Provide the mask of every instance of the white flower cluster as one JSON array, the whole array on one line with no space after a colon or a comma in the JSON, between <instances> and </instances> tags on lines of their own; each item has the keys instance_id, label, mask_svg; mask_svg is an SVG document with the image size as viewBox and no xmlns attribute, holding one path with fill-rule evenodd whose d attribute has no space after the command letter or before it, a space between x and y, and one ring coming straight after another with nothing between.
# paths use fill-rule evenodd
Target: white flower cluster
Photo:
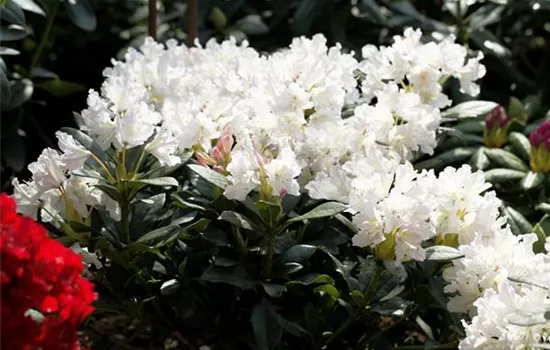
<instances>
[{"instance_id":1,"label":"white flower cluster","mask_svg":"<svg viewBox=\"0 0 550 350\"><path fill-rule=\"evenodd\" d=\"M229 199L244 200L254 190L269 198L308 193L312 198L347 202L359 232L352 240L355 245L372 247L381 258L398 264L406 260L425 260L424 242L458 246L465 256L445 271L446 292L454 294L448 306L451 311L469 312L474 319L466 327L467 337L460 344L461 349L521 349L547 340L549 323L544 320L549 295L547 289L511 282L510 278L535 280L550 285L544 278L537 278L534 265L550 273L548 257L531 251L535 236L514 237L497 211L500 203L480 172L472 173L468 165L458 169L448 168L437 176L431 171L416 172L408 161L419 153L432 153L436 143L436 130L441 120L440 110L452 103L442 92L441 82L451 76L457 78L464 93L476 95L480 89L474 82L486 73L481 57L468 58L466 48L456 44L452 35L438 43L422 43L420 30L407 29L403 36L396 36L393 46L378 48L368 45L363 50L363 60L358 61L339 46L327 47L323 36L295 39L288 49L266 56L234 41L208 42L206 46L189 48L170 41L163 45L147 39L139 51L130 49L121 63L116 61L104 73L106 78L100 92L90 91L87 108L82 113L81 130L92 138L95 145L115 159L130 149L139 149L142 155L135 171L140 172L141 159L148 155L162 166L175 166L181 162L181 154L193 150L198 162L223 174L230 182L224 193ZM33 179L22 183L14 179L14 195L21 213L56 223L76 218L85 219L94 208L105 208L116 221L121 216L119 204L96 186L103 176L113 176L99 158L68 133L57 132L61 152L48 148L29 168ZM517 325L528 317L543 322L531 327Z\"/></svg>"},{"instance_id":2,"label":"white flower cluster","mask_svg":"<svg viewBox=\"0 0 550 350\"><path fill-rule=\"evenodd\" d=\"M514 236L509 229L494 230L491 237L481 230L470 243L461 245L458 249L464 254L463 258L453 261L453 265L444 271L443 277L449 283L445 288L445 292L455 295L449 300L448 309L452 312L467 312L472 318L470 323L463 321L466 332L466 338L462 340L459 346L460 350L487 349L537 349L538 344L550 344L550 321L544 317L550 310L550 256L540 253L536 255L533 251L533 245L538 239L534 233L521 236Z\"/></svg>"},{"instance_id":3,"label":"white flower cluster","mask_svg":"<svg viewBox=\"0 0 550 350\"><path fill-rule=\"evenodd\" d=\"M358 63L351 54L342 52L341 46L327 47L323 35L295 39L289 48L265 57L245 45L239 46L234 40L218 43L211 41L204 47L188 48L170 40L165 46L148 39L139 50L129 49L124 61L116 61L104 73L106 79L99 93L90 91L87 108L82 113L81 130L93 138L100 148L117 152L139 147L157 159L160 166L177 166L182 152L193 150L199 161L225 174L231 182L224 193L229 199L243 200L254 190L276 197L307 192L315 198L349 202L351 182L360 183L359 175L368 170L385 184L392 178L395 167L417 151L431 152L435 144L435 132L440 120L440 98L430 99L425 90L442 91L438 79L451 75L460 79L465 90L471 92L472 81L484 74L479 57L467 59L466 50L450 37L438 44L420 42L421 32L407 29L402 37L396 37L394 45L373 53L370 47L365 49L366 59ZM32 181L21 184L15 180L15 196L22 211L35 218L40 207L43 221L70 216L73 210L85 218L91 207L104 206L115 218L119 215L117 205L95 188L96 180L89 177L76 178L74 174L93 161L93 156L68 134L58 133L60 153L49 148L29 167L33 175ZM441 50L442 54L427 61L420 58L432 50ZM224 136L232 139L223 150L215 142ZM344 119L342 110L356 107L352 116ZM384 74L371 70L378 62L383 63Z\"/></svg>"}]
</instances>

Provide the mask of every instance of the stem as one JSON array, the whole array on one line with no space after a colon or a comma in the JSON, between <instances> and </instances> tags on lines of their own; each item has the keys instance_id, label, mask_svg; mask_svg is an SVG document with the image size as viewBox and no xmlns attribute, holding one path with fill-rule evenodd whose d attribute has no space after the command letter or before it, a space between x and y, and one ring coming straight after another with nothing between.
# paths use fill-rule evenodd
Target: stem
<instances>
[{"instance_id":1,"label":"stem","mask_svg":"<svg viewBox=\"0 0 550 350\"><path fill-rule=\"evenodd\" d=\"M268 239L267 252L265 270L265 277L269 278L271 276L272 270L273 260L275 247L275 243L276 231L272 229L270 229L268 235Z\"/></svg>"},{"instance_id":2,"label":"stem","mask_svg":"<svg viewBox=\"0 0 550 350\"><path fill-rule=\"evenodd\" d=\"M130 215L130 205L129 201L125 198L121 201L120 205L121 207L121 232L122 236L121 239L122 243L127 244L131 243L130 242L130 221L129 223Z\"/></svg>"},{"instance_id":3,"label":"stem","mask_svg":"<svg viewBox=\"0 0 550 350\"><path fill-rule=\"evenodd\" d=\"M116 182L115 178L114 177L106 166L96 155L91 152L90 153L91 157L102 167L111 181Z\"/></svg>"},{"instance_id":4,"label":"stem","mask_svg":"<svg viewBox=\"0 0 550 350\"><path fill-rule=\"evenodd\" d=\"M148 32L149 36L153 38L155 41L157 38L157 27L156 23L157 19L157 1L155 0L149 0L149 4L148 23Z\"/></svg>"},{"instance_id":5,"label":"stem","mask_svg":"<svg viewBox=\"0 0 550 350\"><path fill-rule=\"evenodd\" d=\"M141 154L134 169L134 173L137 174L145 156L145 149L144 149Z\"/></svg>"},{"instance_id":6,"label":"stem","mask_svg":"<svg viewBox=\"0 0 550 350\"><path fill-rule=\"evenodd\" d=\"M45 27L38 47L32 59L31 64L29 70L29 74L33 75L32 74L32 70L37 64L47 43L53 27L53 24L57 10L60 1L56 0L57 1L53 1L51 7L49 8L47 22Z\"/></svg>"},{"instance_id":7,"label":"stem","mask_svg":"<svg viewBox=\"0 0 550 350\"><path fill-rule=\"evenodd\" d=\"M188 0L188 31L187 36L188 34L187 43L188 47L194 46L195 40L198 36L198 0Z\"/></svg>"}]
</instances>

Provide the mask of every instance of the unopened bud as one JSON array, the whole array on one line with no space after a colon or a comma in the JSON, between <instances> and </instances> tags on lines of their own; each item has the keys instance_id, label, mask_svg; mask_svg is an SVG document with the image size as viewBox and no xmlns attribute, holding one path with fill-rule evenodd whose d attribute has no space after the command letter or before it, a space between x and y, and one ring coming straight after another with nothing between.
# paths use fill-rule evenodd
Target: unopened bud
<instances>
[{"instance_id":1,"label":"unopened bud","mask_svg":"<svg viewBox=\"0 0 550 350\"><path fill-rule=\"evenodd\" d=\"M538 172L545 173L550 172L550 121L544 121L531 133L529 138L531 146L531 155L530 164L531 168L534 172Z\"/></svg>"},{"instance_id":2,"label":"unopened bud","mask_svg":"<svg viewBox=\"0 0 550 350\"><path fill-rule=\"evenodd\" d=\"M510 118L506 114L505 110L502 106L498 106L491 112L487 115L486 119L484 135L484 144L488 147L499 148L506 142L507 138L508 130L510 123Z\"/></svg>"}]
</instances>

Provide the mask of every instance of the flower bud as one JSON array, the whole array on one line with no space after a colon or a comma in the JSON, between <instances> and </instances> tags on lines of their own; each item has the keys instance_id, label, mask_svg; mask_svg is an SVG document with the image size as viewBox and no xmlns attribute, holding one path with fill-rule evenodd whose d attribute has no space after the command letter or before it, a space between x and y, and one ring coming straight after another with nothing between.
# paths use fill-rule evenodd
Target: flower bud
<instances>
[{"instance_id":1,"label":"flower bud","mask_svg":"<svg viewBox=\"0 0 550 350\"><path fill-rule=\"evenodd\" d=\"M498 148L502 146L506 142L510 119L506 114L505 110L502 106L498 106L491 112L487 115L486 120L486 127L484 133L484 143L487 147Z\"/></svg>"},{"instance_id":2,"label":"flower bud","mask_svg":"<svg viewBox=\"0 0 550 350\"><path fill-rule=\"evenodd\" d=\"M544 121L531 133L529 138L531 146L531 155L530 164L531 168L534 172L538 172L545 173L550 172L550 121Z\"/></svg>"}]
</instances>

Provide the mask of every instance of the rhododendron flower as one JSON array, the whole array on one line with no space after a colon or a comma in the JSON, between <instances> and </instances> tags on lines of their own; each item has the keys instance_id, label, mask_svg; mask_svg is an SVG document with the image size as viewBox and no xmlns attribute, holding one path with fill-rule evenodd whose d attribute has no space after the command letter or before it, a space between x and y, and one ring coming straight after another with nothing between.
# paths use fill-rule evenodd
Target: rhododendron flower
<instances>
[{"instance_id":1,"label":"rhododendron flower","mask_svg":"<svg viewBox=\"0 0 550 350\"><path fill-rule=\"evenodd\" d=\"M46 229L29 218L20 216L16 212L15 202L4 193L0 198L0 272L1 300L0 307L2 344L5 349L42 350L73 350L82 349L79 343L78 330L80 325L93 310L92 302L96 299L93 284L81 276L83 267L80 256L54 239L48 237Z\"/></svg>"}]
</instances>

